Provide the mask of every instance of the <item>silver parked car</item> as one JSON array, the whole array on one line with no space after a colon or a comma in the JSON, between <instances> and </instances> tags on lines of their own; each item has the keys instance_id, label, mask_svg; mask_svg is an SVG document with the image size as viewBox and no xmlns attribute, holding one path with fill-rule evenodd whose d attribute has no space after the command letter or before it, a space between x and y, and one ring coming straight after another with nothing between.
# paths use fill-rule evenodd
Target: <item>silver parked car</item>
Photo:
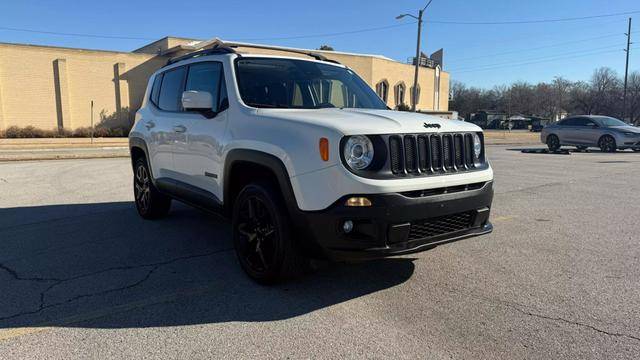
<instances>
[{"instance_id":1,"label":"silver parked car","mask_svg":"<svg viewBox=\"0 0 640 360\"><path fill-rule=\"evenodd\" d=\"M640 151L640 128L632 126L620 120L606 116L581 115L566 118L558 122L544 127L541 132L541 141L546 144L551 151L557 151L562 146L575 146L581 150L587 149L589 147L598 147L604 152L614 152L618 149L622 150L627 149L631 149L634 151Z\"/></svg>"}]
</instances>

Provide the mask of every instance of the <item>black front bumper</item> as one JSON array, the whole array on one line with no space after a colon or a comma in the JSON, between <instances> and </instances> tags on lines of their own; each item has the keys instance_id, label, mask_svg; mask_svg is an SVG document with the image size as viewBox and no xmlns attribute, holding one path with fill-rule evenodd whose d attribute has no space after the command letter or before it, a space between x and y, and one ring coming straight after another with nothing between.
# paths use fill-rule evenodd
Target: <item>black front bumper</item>
<instances>
[{"instance_id":1,"label":"black front bumper","mask_svg":"<svg viewBox=\"0 0 640 360\"><path fill-rule=\"evenodd\" d=\"M492 182L486 182L480 188L436 195L419 196L400 193L365 195L372 203L372 207L348 207L344 205L348 196L339 200L326 210L311 212L299 211L296 217L297 227L305 238L311 240L307 250L314 256L319 251L332 260L366 259L411 253L429 249L441 244L491 232L493 228L488 219L493 196ZM353 231L346 233L343 229L343 223L348 220L354 223Z\"/></svg>"}]
</instances>

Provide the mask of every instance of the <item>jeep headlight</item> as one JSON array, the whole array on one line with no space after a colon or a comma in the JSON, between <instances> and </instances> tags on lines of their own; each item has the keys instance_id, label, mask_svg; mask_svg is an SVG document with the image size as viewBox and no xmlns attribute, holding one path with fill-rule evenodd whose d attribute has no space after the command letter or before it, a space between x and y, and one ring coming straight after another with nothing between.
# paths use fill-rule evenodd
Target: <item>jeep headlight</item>
<instances>
[{"instance_id":1,"label":"jeep headlight","mask_svg":"<svg viewBox=\"0 0 640 360\"><path fill-rule=\"evenodd\" d=\"M473 136L473 146L475 159L480 159L480 158L482 151L482 143L480 138L478 134L474 133Z\"/></svg>"},{"instance_id":2,"label":"jeep headlight","mask_svg":"<svg viewBox=\"0 0 640 360\"><path fill-rule=\"evenodd\" d=\"M344 146L343 151L344 159L348 166L355 170L361 170L367 168L372 162L374 154L373 144L369 138L365 136L358 135L349 137Z\"/></svg>"}]
</instances>

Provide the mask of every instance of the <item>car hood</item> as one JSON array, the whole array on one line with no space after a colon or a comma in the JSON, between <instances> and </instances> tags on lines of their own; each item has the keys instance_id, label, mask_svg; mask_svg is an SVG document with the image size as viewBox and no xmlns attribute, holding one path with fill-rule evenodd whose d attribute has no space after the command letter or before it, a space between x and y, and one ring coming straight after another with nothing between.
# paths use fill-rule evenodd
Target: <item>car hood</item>
<instances>
[{"instance_id":1,"label":"car hood","mask_svg":"<svg viewBox=\"0 0 640 360\"><path fill-rule=\"evenodd\" d=\"M344 135L371 134L413 133L432 132L455 132L482 131L477 125L463 121L443 119L435 116L417 113L388 110L358 109L352 108L346 109L328 108L326 109L259 109L258 114L262 116L312 124L316 126L323 126L339 131Z\"/></svg>"},{"instance_id":2,"label":"car hood","mask_svg":"<svg viewBox=\"0 0 640 360\"><path fill-rule=\"evenodd\" d=\"M630 126L625 126L613 127L609 128L612 129L616 130L620 132L629 132L633 133L640 134L640 128L638 127L632 126L628 125Z\"/></svg>"}]
</instances>

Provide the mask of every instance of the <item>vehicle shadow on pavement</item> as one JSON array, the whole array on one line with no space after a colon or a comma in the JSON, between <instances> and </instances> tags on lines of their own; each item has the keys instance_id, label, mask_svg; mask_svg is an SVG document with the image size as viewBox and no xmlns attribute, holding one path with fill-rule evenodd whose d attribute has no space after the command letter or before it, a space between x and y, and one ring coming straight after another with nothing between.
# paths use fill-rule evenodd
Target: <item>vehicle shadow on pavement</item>
<instances>
[{"instance_id":1,"label":"vehicle shadow on pavement","mask_svg":"<svg viewBox=\"0 0 640 360\"><path fill-rule=\"evenodd\" d=\"M260 286L248 279L239 267L233 251L229 223L177 203L168 217L157 221L146 221L139 218L131 201L109 203L57 205L0 209L0 340L16 328L63 327L109 328L129 328L189 325L235 321L270 321L287 319L322 309L401 284L409 279L414 271L413 258L396 258L353 264L326 264L304 278L274 287Z\"/></svg>"}]
</instances>

